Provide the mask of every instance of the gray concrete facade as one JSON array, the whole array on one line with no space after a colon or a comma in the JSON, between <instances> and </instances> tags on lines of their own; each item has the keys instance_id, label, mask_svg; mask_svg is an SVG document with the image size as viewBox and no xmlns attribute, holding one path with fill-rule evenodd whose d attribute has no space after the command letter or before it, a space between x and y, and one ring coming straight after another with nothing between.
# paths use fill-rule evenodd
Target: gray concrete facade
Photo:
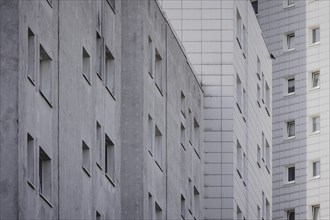
<instances>
[{"instance_id":1,"label":"gray concrete facade","mask_svg":"<svg viewBox=\"0 0 330 220\"><path fill-rule=\"evenodd\" d=\"M240 1L224 0L205 1L201 0L192 1L186 0L159 0L183 44L194 67L204 92L204 142L205 146L204 175L204 219L271 219L272 189L272 153L271 110L272 70L270 54L263 39L261 30L249 0Z\"/></svg>"},{"instance_id":2,"label":"gray concrete facade","mask_svg":"<svg viewBox=\"0 0 330 220\"><path fill-rule=\"evenodd\" d=\"M156 1L121 1L117 0L87 1L57 1L53 0L27 1L0 1L0 45L1 49L0 70L0 116L1 122L0 149L1 155L0 186L0 219L170 219L188 218L203 219L203 113L202 109L203 92L192 68L181 45Z\"/></svg>"},{"instance_id":3,"label":"gray concrete facade","mask_svg":"<svg viewBox=\"0 0 330 220\"><path fill-rule=\"evenodd\" d=\"M329 1L268 1L260 0L259 5L259 13L258 17L267 45L276 58L273 63L273 147L273 219L289 219L289 212L293 213L296 219L329 219L330 202L329 175L330 166L329 161L329 73L329 53L330 49L329 38L330 24L329 19L330 5ZM287 123L291 121L295 122L295 131L291 138L287 136ZM294 41L292 47L288 48L288 34L294 34ZM294 171L294 178L288 180L288 170L290 166ZM318 81L314 80L314 74L318 74ZM288 93L289 87L293 89ZM314 118L318 120L313 123ZM291 86L288 84L291 79Z\"/></svg>"}]
</instances>

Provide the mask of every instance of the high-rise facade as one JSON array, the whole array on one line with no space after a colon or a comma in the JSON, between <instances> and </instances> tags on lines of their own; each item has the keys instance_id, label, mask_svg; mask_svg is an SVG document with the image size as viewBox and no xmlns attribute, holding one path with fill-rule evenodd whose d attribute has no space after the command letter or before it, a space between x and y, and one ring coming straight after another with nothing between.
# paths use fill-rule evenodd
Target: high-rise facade
<instances>
[{"instance_id":1,"label":"high-rise facade","mask_svg":"<svg viewBox=\"0 0 330 220\"><path fill-rule=\"evenodd\" d=\"M250 1L214 0L210 1L202 0L159 0L163 8L182 42L195 69L204 91L204 143L205 149L204 158L204 219L272 219L271 209L272 199L272 131L271 127L272 119L272 67L270 54L263 39L261 30Z\"/></svg>"},{"instance_id":2,"label":"high-rise facade","mask_svg":"<svg viewBox=\"0 0 330 220\"><path fill-rule=\"evenodd\" d=\"M173 219L188 218L203 219L203 118L203 92L183 49L173 32L156 1L133 1L105 0L67 1L47 0L33 1L8 0L0 2L0 175L0 219Z\"/></svg>"},{"instance_id":3,"label":"high-rise facade","mask_svg":"<svg viewBox=\"0 0 330 220\"><path fill-rule=\"evenodd\" d=\"M322 0L302 1L287 0L277 1L260 0L254 4L259 4L258 11L258 17L268 48L275 57L273 64L273 219L330 219L330 212L329 151L329 56L330 46L329 42L330 26L330 2Z\"/></svg>"}]
</instances>

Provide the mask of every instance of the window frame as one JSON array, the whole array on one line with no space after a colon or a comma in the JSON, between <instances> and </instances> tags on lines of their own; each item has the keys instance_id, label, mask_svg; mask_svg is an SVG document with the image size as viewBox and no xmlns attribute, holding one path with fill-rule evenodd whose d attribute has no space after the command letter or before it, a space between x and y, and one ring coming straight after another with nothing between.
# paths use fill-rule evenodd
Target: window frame
<instances>
[{"instance_id":1,"label":"window frame","mask_svg":"<svg viewBox=\"0 0 330 220\"><path fill-rule=\"evenodd\" d=\"M321 165L320 160L316 161L313 161L312 164L312 178L320 178L321 174ZM317 164L319 164L318 166L317 168ZM315 167L314 165L315 163Z\"/></svg>"},{"instance_id":2,"label":"window frame","mask_svg":"<svg viewBox=\"0 0 330 220\"><path fill-rule=\"evenodd\" d=\"M290 33L286 33L285 36L285 51L291 51L295 50L295 45L296 47L295 40L295 36L296 38L295 32L288 32Z\"/></svg>"},{"instance_id":3,"label":"window frame","mask_svg":"<svg viewBox=\"0 0 330 220\"><path fill-rule=\"evenodd\" d=\"M286 138L289 139L295 138L296 134L296 128L295 130L296 125L295 120L289 120L291 121L287 121L286 124ZM293 134L291 134L291 130L290 129L292 125L293 127Z\"/></svg>"},{"instance_id":4,"label":"window frame","mask_svg":"<svg viewBox=\"0 0 330 220\"><path fill-rule=\"evenodd\" d=\"M291 166L287 166L286 169L286 177L285 181L286 179L285 183L288 184L295 183L296 179L296 169L295 165L289 165ZM293 176L293 179L290 179L290 177L292 174ZM291 172L291 175L290 175L290 171L292 171L293 169L293 174Z\"/></svg>"},{"instance_id":5,"label":"window frame","mask_svg":"<svg viewBox=\"0 0 330 220\"><path fill-rule=\"evenodd\" d=\"M311 72L311 89L316 89L320 88L320 71L319 70ZM317 80L317 84L315 86L315 76L318 76Z\"/></svg>"}]
</instances>

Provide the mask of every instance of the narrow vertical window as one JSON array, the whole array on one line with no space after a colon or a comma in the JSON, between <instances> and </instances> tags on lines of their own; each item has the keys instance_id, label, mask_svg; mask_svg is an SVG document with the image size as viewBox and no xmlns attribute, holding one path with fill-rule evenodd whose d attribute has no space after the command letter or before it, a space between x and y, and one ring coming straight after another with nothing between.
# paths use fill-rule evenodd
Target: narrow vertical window
<instances>
[{"instance_id":1,"label":"narrow vertical window","mask_svg":"<svg viewBox=\"0 0 330 220\"><path fill-rule=\"evenodd\" d=\"M288 167L287 170L287 174L288 176L287 175L288 181L288 182L292 182L295 181L295 168L293 165L292 167Z\"/></svg>"},{"instance_id":2,"label":"narrow vertical window","mask_svg":"<svg viewBox=\"0 0 330 220\"><path fill-rule=\"evenodd\" d=\"M262 89L261 94L262 101L264 104L265 92L265 80L264 73L262 73L262 76L261 81L262 79L261 86L261 91Z\"/></svg>"},{"instance_id":3,"label":"narrow vertical window","mask_svg":"<svg viewBox=\"0 0 330 220\"><path fill-rule=\"evenodd\" d=\"M36 83L36 38L34 34L30 28L28 30L28 71L27 75L31 82L34 84Z\"/></svg>"},{"instance_id":4,"label":"narrow vertical window","mask_svg":"<svg viewBox=\"0 0 330 220\"><path fill-rule=\"evenodd\" d=\"M316 72L312 72L312 88L317 88L321 85L319 85L319 80L320 72L318 71L314 71Z\"/></svg>"},{"instance_id":5,"label":"narrow vertical window","mask_svg":"<svg viewBox=\"0 0 330 220\"><path fill-rule=\"evenodd\" d=\"M83 47L82 57L83 63L83 75L85 79L89 82L90 82L90 57L86 49Z\"/></svg>"},{"instance_id":6,"label":"narrow vertical window","mask_svg":"<svg viewBox=\"0 0 330 220\"><path fill-rule=\"evenodd\" d=\"M29 134L27 134L27 172L28 170L27 177L28 181L34 186L35 172L35 142L33 137Z\"/></svg>"},{"instance_id":7,"label":"narrow vertical window","mask_svg":"<svg viewBox=\"0 0 330 220\"><path fill-rule=\"evenodd\" d=\"M313 29L312 30L312 43L315 44L320 42L320 28L318 27Z\"/></svg>"},{"instance_id":8,"label":"narrow vertical window","mask_svg":"<svg viewBox=\"0 0 330 220\"><path fill-rule=\"evenodd\" d=\"M261 210L259 206L257 206L257 219L260 220L261 220Z\"/></svg>"},{"instance_id":9,"label":"narrow vertical window","mask_svg":"<svg viewBox=\"0 0 330 220\"><path fill-rule=\"evenodd\" d=\"M266 81L266 98L265 102L266 100L266 105L267 111L270 111L270 104L271 102L270 97L271 99L270 89Z\"/></svg>"},{"instance_id":10,"label":"narrow vertical window","mask_svg":"<svg viewBox=\"0 0 330 220\"><path fill-rule=\"evenodd\" d=\"M185 218L185 199L183 195L181 193L181 218L184 220Z\"/></svg>"},{"instance_id":11,"label":"narrow vertical window","mask_svg":"<svg viewBox=\"0 0 330 220\"><path fill-rule=\"evenodd\" d=\"M269 171L271 167L270 168L271 162L271 151L270 146L267 140L266 141L266 165Z\"/></svg>"},{"instance_id":12,"label":"narrow vertical window","mask_svg":"<svg viewBox=\"0 0 330 220\"><path fill-rule=\"evenodd\" d=\"M243 220L243 215L241 209L240 210L239 206L237 206L237 214L236 212L237 216L237 220Z\"/></svg>"},{"instance_id":13,"label":"narrow vertical window","mask_svg":"<svg viewBox=\"0 0 330 220\"><path fill-rule=\"evenodd\" d=\"M256 15L258 15L258 0L251 0L251 3L253 8Z\"/></svg>"},{"instance_id":14,"label":"narrow vertical window","mask_svg":"<svg viewBox=\"0 0 330 220\"><path fill-rule=\"evenodd\" d=\"M153 199L151 194L149 192L148 194L148 219L154 219L153 214L153 209L154 211L153 204Z\"/></svg>"},{"instance_id":15,"label":"narrow vertical window","mask_svg":"<svg viewBox=\"0 0 330 220\"><path fill-rule=\"evenodd\" d=\"M189 108L188 110L188 115L189 113L188 117L189 117L187 121L188 125L189 138L189 142L192 146L193 140L193 119L192 112Z\"/></svg>"},{"instance_id":16,"label":"narrow vertical window","mask_svg":"<svg viewBox=\"0 0 330 220\"><path fill-rule=\"evenodd\" d=\"M41 147L39 147L39 186L40 194L45 197L45 198L50 199L51 191L51 159Z\"/></svg>"},{"instance_id":17,"label":"narrow vertical window","mask_svg":"<svg viewBox=\"0 0 330 220\"><path fill-rule=\"evenodd\" d=\"M260 104L261 100L260 102L261 98L261 93L259 85L257 85L257 102L259 107L261 107L261 102Z\"/></svg>"},{"instance_id":18,"label":"narrow vertical window","mask_svg":"<svg viewBox=\"0 0 330 220\"><path fill-rule=\"evenodd\" d=\"M237 142L237 150L236 154L237 153L236 157L237 169L239 175L242 179L242 175L243 169L242 171L243 165L243 153L242 148L238 140Z\"/></svg>"},{"instance_id":19,"label":"narrow vertical window","mask_svg":"<svg viewBox=\"0 0 330 220\"><path fill-rule=\"evenodd\" d=\"M257 162L259 167L261 167L261 150L258 144L257 147Z\"/></svg>"},{"instance_id":20,"label":"narrow vertical window","mask_svg":"<svg viewBox=\"0 0 330 220\"><path fill-rule=\"evenodd\" d=\"M102 216L97 210L96 213L96 220L102 220Z\"/></svg>"},{"instance_id":21,"label":"narrow vertical window","mask_svg":"<svg viewBox=\"0 0 330 220\"><path fill-rule=\"evenodd\" d=\"M148 71L150 76L153 77L153 66L154 60L153 62L154 57L153 50L154 52L153 47L152 39L149 36L148 41Z\"/></svg>"},{"instance_id":22,"label":"narrow vertical window","mask_svg":"<svg viewBox=\"0 0 330 220\"><path fill-rule=\"evenodd\" d=\"M181 134L180 132L180 138L181 146L185 149L183 150L187 150L185 148L185 139L186 141L185 134L185 128L183 124L181 122L180 130Z\"/></svg>"},{"instance_id":23,"label":"narrow vertical window","mask_svg":"<svg viewBox=\"0 0 330 220\"><path fill-rule=\"evenodd\" d=\"M287 80L288 82L287 81L288 88L287 92L288 94L292 94L295 93L295 78L291 78Z\"/></svg>"},{"instance_id":24,"label":"narrow vertical window","mask_svg":"<svg viewBox=\"0 0 330 220\"><path fill-rule=\"evenodd\" d=\"M239 110L242 111L242 98L243 100L242 95L242 83L238 75L237 74L236 87L237 103L239 107Z\"/></svg>"},{"instance_id":25,"label":"narrow vertical window","mask_svg":"<svg viewBox=\"0 0 330 220\"><path fill-rule=\"evenodd\" d=\"M163 148L162 145L163 145L162 140L162 134L158 127L156 125L155 128L155 145L156 157L156 161L159 166L162 167Z\"/></svg>"},{"instance_id":26,"label":"narrow vertical window","mask_svg":"<svg viewBox=\"0 0 330 220\"><path fill-rule=\"evenodd\" d=\"M242 40L242 19L240 14L238 10L236 10L236 27L237 39L239 43L240 48L242 46L240 45Z\"/></svg>"},{"instance_id":27,"label":"narrow vertical window","mask_svg":"<svg viewBox=\"0 0 330 220\"><path fill-rule=\"evenodd\" d=\"M198 214L200 213L200 194L196 187L194 187L194 208L195 218L196 216L199 220L199 218Z\"/></svg>"},{"instance_id":28,"label":"narrow vertical window","mask_svg":"<svg viewBox=\"0 0 330 220\"><path fill-rule=\"evenodd\" d=\"M148 142L149 152L152 156L154 153L154 145L153 143L154 137L153 133L154 135L153 128L154 128L153 121L152 117L148 114Z\"/></svg>"},{"instance_id":29,"label":"narrow vertical window","mask_svg":"<svg viewBox=\"0 0 330 220\"><path fill-rule=\"evenodd\" d=\"M87 144L83 141L82 142L82 167L85 172L90 176L90 150Z\"/></svg>"},{"instance_id":30,"label":"narrow vertical window","mask_svg":"<svg viewBox=\"0 0 330 220\"><path fill-rule=\"evenodd\" d=\"M247 51L247 35L245 25L243 25L243 31L242 29L243 35L243 40L242 38L243 47L242 45L243 49L243 51L244 59L245 57L246 59L245 54Z\"/></svg>"},{"instance_id":31,"label":"narrow vertical window","mask_svg":"<svg viewBox=\"0 0 330 220\"><path fill-rule=\"evenodd\" d=\"M319 132L320 130L320 116L316 116L312 118L312 124L313 122L312 127L312 131L315 132Z\"/></svg>"},{"instance_id":32,"label":"narrow vertical window","mask_svg":"<svg viewBox=\"0 0 330 220\"><path fill-rule=\"evenodd\" d=\"M103 49L103 45L102 38L98 32L96 34L96 72L100 79L104 78L103 77L102 74L102 59Z\"/></svg>"},{"instance_id":33,"label":"narrow vertical window","mask_svg":"<svg viewBox=\"0 0 330 220\"><path fill-rule=\"evenodd\" d=\"M156 220L158 220L162 219L162 210L158 203L156 202L155 201L155 206Z\"/></svg>"},{"instance_id":34,"label":"narrow vertical window","mask_svg":"<svg viewBox=\"0 0 330 220\"><path fill-rule=\"evenodd\" d=\"M286 35L287 46L287 50L293 50L295 47L295 33L291 33Z\"/></svg>"},{"instance_id":35,"label":"narrow vertical window","mask_svg":"<svg viewBox=\"0 0 330 220\"><path fill-rule=\"evenodd\" d=\"M270 208L270 204L268 200L266 198L266 219L271 219L270 216L270 212L271 212Z\"/></svg>"},{"instance_id":36,"label":"narrow vertical window","mask_svg":"<svg viewBox=\"0 0 330 220\"><path fill-rule=\"evenodd\" d=\"M314 205L316 206L312 206L312 212L313 220L320 220L320 206L318 205Z\"/></svg>"},{"instance_id":37,"label":"narrow vertical window","mask_svg":"<svg viewBox=\"0 0 330 220\"><path fill-rule=\"evenodd\" d=\"M189 206L188 208L190 213L192 213L193 205L193 195L192 197L193 191L193 186L191 178L188 178L188 191L189 195L188 193L189 197L188 195L189 201Z\"/></svg>"},{"instance_id":38,"label":"narrow vertical window","mask_svg":"<svg viewBox=\"0 0 330 220\"><path fill-rule=\"evenodd\" d=\"M155 51L155 79L156 85L160 92L162 93L163 91L163 79L162 62L162 58L159 53L157 49Z\"/></svg>"},{"instance_id":39,"label":"narrow vertical window","mask_svg":"<svg viewBox=\"0 0 330 220\"><path fill-rule=\"evenodd\" d=\"M97 159L96 164L97 162L98 167L102 169L102 131L101 126L97 121L96 124L96 143L97 149L96 147L97 151Z\"/></svg>"},{"instance_id":40,"label":"narrow vertical window","mask_svg":"<svg viewBox=\"0 0 330 220\"><path fill-rule=\"evenodd\" d=\"M247 105L247 94L245 89L243 87L243 94L242 98L243 96L242 106L243 110L242 108L242 113L244 117L244 121L247 113L247 108L248 110Z\"/></svg>"},{"instance_id":41,"label":"narrow vertical window","mask_svg":"<svg viewBox=\"0 0 330 220\"><path fill-rule=\"evenodd\" d=\"M186 117L186 106L185 102L186 102L184 93L181 91L181 112L184 117Z\"/></svg>"},{"instance_id":42,"label":"narrow vertical window","mask_svg":"<svg viewBox=\"0 0 330 220\"><path fill-rule=\"evenodd\" d=\"M319 177L320 175L320 161L315 161L317 162L313 162L313 177Z\"/></svg>"},{"instance_id":43,"label":"narrow vertical window","mask_svg":"<svg viewBox=\"0 0 330 220\"><path fill-rule=\"evenodd\" d=\"M39 71L39 75L40 87L39 89L41 93L48 103L51 103L52 91L52 60L50 56L47 53L42 46L41 44L40 47L40 54Z\"/></svg>"},{"instance_id":44,"label":"narrow vertical window","mask_svg":"<svg viewBox=\"0 0 330 220\"><path fill-rule=\"evenodd\" d=\"M260 81L261 67L261 63L259 58L257 55L257 72L258 78Z\"/></svg>"},{"instance_id":45,"label":"narrow vertical window","mask_svg":"<svg viewBox=\"0 0 330 220\"><path fill-rule=\"evenodd\" d=\"M294 210L291 210L287 211L287 220L295 220L295 211Z\"/></svg>"},{"instance_id":46,"label":"narrow vertical window","mask_svg":"<svg viewBox=\"0 0 330 220\"><path fill-rule=\"evenodd\" d=\"M201 153L200 152L200 127L196 119L194 117L194 148L197 154Z\"/></svg>"},{"instance_id":47,"label":"narrow vertical window","mask_svg":"<svg viewBox=\"0 0 330 220\"><path fill-rule=\"evenodd\" d=\"M262 219L265 219L265 195L263 191L262 192Z\"/></svg>"},{"instance_id":48,"label":"narrow vertical window","mask_svg":"<svg viewBox=\"0 0 330 220\"><path fill-rule=\"evenodd\" d=\"M106 134L105 135L105 172L108 178L109 176L113 183L114 180L115 164L115 153L114 144Z\"/></svg>"},{"instance_id":49,"label":"narrow vertical window","mask_svg":"<svg viewBox=\"0 0 330 220\"><path fill-rule=\"evenodd\" d=\"M287 136L288 138L295 137L295 121L291 121L287 122Z\"/></svg>"},{"instance_id":50,"label":"narrow vertical window","mask_svg":"<svg viewBox=\"0 0 330 220\"><path fill-rule=\"evenodd\" d=\"M109 47L106 47L105 60L105 73L106 87L110 93L114 96L115 94L115 60L113 55L108 48Z\"/></svg>"},{"instance_id":51,"label":"narrow vertical window","mask_svg":"<svg viewBox=\"0 0 330 220\"><path fill-rule=\"evenodd\" d=\"M247 158L245 153L243 151L243 166L242 170L243 174L244 185L246 185L247 177L247 173L248 175L247 170L248 169L247 165L248 167L247 162Z\"/></svg>"},{"instance_id":52,"label":"narrow vertical window","mask_svg":"<svg viewBox=\"0 0 330 220\"><path fill-rule=\"evenodd\" d=\"M262 133L262 160L265 161L265 136L263 132Z\"/></svg>"}]
</instances>

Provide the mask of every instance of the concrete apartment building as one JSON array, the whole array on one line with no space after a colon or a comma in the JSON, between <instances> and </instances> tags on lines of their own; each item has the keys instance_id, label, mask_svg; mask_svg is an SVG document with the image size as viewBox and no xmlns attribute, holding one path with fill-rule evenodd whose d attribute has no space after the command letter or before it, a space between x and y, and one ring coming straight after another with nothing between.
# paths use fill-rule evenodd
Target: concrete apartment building
<instances>
[{"instance_id":1,"label":"concrete apartment building","mask_svg":"<svg viewBox=\"0 0 330 220\"><path fill-rule=\"evenodd\" d=\"M309 1L273 1L259 0L258 18L268 47L276 58L273 62L273 162L273 219L330 219L330 211L329 152L329 63L330 2L321 0Z\"/></svg>"},{"instance_id":2,"label":"concrete apartment building","mask_svg":"<svg viewBox=\"0 0 330 220\"><path fill-rule=\"evenodd\" d=\"M272 67L270 54L263 39L261 30L250 1L215 0L211 1L199 0L190 1L186 0L160 0L161 4L180 38L195 69L204 91L204 143L205 147L204 162L204 219L271 219L272 189L272 131L271 127L272 119Z\"/></svg>"},{"instance_id":3,"label":"concrete apartment building","mask_svg":"<svg viewBox=\"0 0 330 220\"><path fill-rule=\"evenodd\" d=\"M0 165L0 219L113 219L154 218L161 219L181 217L203 219L203 173L203 114L202 110L203 92L179 43L155 1L57 1L53 0L29 1L10 0L0 2L0 134Z\"/></svg>"}]
</instances>

